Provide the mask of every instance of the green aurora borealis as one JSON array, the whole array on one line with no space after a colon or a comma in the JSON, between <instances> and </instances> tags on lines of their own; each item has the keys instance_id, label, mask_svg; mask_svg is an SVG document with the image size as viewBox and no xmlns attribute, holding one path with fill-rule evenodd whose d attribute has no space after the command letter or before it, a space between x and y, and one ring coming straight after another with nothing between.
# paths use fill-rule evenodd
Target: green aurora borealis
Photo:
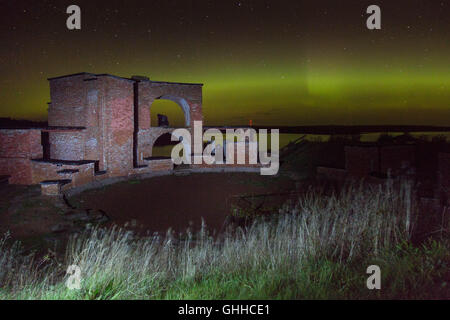
<instances>
[{"instance_id":1,"label":"green aurora borealis","mask_svg":"<svg viewBox=\"0 0 450 320\"><path fill-rule=\"evenodd\" d=\"M247 124L250 118L257 125L313 125L332 124L355 125L373 124L450 125L450 2L441 1L376 1L382 10L382 30L368 31L365 26L367 1L344 1L339 4L329 1L168 1L163 4L155 1L90 1L77 1L82 11L82 31L70 31L65 28L65 8L71 3L67 1L2 1L0 65L0 117L45 119L49 100L48 77L80 72L107 73L128 77L132 75L145 75L154 80L204 83L203 104L206 125Z\"/></svg>"}]
</instances>

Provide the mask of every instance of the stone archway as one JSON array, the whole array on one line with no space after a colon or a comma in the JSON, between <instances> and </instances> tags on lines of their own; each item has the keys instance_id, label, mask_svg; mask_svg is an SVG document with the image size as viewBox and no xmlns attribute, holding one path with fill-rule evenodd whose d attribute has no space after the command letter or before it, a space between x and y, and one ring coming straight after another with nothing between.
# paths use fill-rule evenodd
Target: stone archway
<instances>
[{"instance_id":1,"label":"stone archway","mask_svg":"<svg viewBox=\"0 0 450 320\"><path fill-rule=\"evenodd\" d=\"M184 98L172 95L162 95L154 100L150 106L150 116L151 114L151 109L154 101L157 100L169 100L174 102L181 107L182 111L183 111L185 120L185 126L189 128L191 121L191 117L190 112L191 112L189 104ZM151 127L155 125L151 124L150 124Z\"/></svg>"},{"instance_id":2,"label":"stone archway","mask_svg":"<svg viewBox=\"0 0 450 320\"><path fill-rule=\"evenodd\" d=\"M174 101L181 108L184 114L185 125L188 129L192 127L195 121L203 121L202 106L202 84L165 82L146 80L140 80L135 82L134 87L135 94L134 113L134 159L135 166L145 165L142 159L151 155L151 149L156 138L165 130L172 130L175 128L163 127L158 127L157 124L151 124L150 112L152 103L157 99Z\"/></svg>"},{"instance_id":3,"label":"stone archway","mask_svg":"<svg viewBox=\"0 0 450 320\"><path fill-rule=\"evenodd\" d=\"M147 155L143 158L149 160L152 158L170 158L170 154L168 155L162 155L156 154L155 156L154 150L157 141L161 138L166 135L170 135L171 137L173 130L174 132L175 128L162 128L158 127L156 128L150 129L152 133L151 137L148 143L148 145L146 149L147 151ZM184 142L182 140L178 141L174 141L174 142L175 143L167 145L173 147L177 144L181 142L183 145L184 149L187 154L191 154L191 144Z\"/></svg>"},{"instance_id":4,"label":"stone archway","mask_svg":"<svg viewBox=\"0 0 450 320\"><path fill-rule=\"evenodd\" d=\"M151 157L170 157L170 154L168 155L155 152L155 148L162 147L162 148L174 146L177 142L172 142L171 140L171 136L172 132L171 131L167 131L167 132L162 133L158 136L156 136L149 146L151 155ZM163 141L162 143L160 142Z\"/></svg>"}]
</instances>

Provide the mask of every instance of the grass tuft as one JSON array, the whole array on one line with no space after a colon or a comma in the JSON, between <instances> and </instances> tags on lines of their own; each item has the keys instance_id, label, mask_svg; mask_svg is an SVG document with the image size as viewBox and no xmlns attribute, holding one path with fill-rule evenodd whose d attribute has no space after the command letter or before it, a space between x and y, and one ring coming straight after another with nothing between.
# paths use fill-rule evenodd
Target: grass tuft
<instances>
[{"instance_id":1,"label":"grass tuft","mask_svg":"<svg viewBox=\"0 0 450 320\"><path fill-rule=\"evenodd\" d=\"M406 184L395 190L391 185L368 187L361 184L346 187L338 194L328 194L311 190L294 205L285 206L269 218L256 219L248 227L229 230L220 237L214 238L208 234L205 226L195 235L189 233L181 239L176 239L170 231L165 237L137 237L132 232L114 227L109 229L95 228L72 238L67 247L65 257L35 261L34 255L24 255L17 243L9 247L6 240L0 241L0 298L5 299L331 299L422 298L449 297L450 250L447 241L430 241L417 247L410 245L417 213L412 189ZM366 268L373 263L379 265L382 271L382 291L366 289ZM81 267L81 290L69 290L64 283L68 277L64 272L70 264Z\"/></svg>"}]
</instances>

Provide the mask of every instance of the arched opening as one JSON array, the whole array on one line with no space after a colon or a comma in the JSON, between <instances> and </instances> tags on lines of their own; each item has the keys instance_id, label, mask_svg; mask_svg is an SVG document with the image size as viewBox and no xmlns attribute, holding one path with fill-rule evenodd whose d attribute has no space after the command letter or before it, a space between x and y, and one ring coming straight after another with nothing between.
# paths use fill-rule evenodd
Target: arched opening
<instances>
[{"instance_id":1,"label":"arched opening","mask_svg":"<svg viewBox=\"0 0 450 320\"><path fill-rule=\"evenodd\" d=\"M189 127L190 125L190 109L189 105L185 99L173 96L168 95L164 95L154 100L150 107L151 127L168 127L172 128Z\"/></svg>"},{"instance_id":2,"label":"arched opening","mask_svg":"<svg viewBox=\"0 0 450 320\"><path fill-rule=\"evenodd\" d=\"M171 141L171 133L165 133L158 137L155 141L152 148L152 157L171 157L171 153L173 146L180 142L176 141Z\"/></svg>"}]
</instances>

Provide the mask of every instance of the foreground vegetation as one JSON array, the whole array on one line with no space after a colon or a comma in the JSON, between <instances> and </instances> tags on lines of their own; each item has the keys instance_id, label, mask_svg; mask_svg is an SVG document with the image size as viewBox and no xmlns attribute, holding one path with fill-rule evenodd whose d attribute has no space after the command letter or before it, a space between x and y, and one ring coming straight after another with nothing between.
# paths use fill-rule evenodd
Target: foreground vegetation
<instances>
[{"instance_id":1,"label":"foreground vegetation","mask_svg":"<svg viewBox=\"0 0 450 320\"><path fill-rule=\"evenodd\" d=\"M436 239L413 245L411 241L418 212L413 191L406 183L396 189L388 184L382 187L350 186L338 193L327 194L313 189L300 198L296 204L287 205L272 216L253 220L249 226L233 228L217 238L210 237L204 227L198 234L187 233L182 237L176 237L169 231L166 236L137 237L127 230L95 228L72 238L63 257L48 255L38 259L35 255L24 255L18 244L9 245L7 240L0 241L0 299L301 299L450 298L450 244L443 233ZM373 263L381 267L381 290L368 290L366 268ZM68 265L78 265L81 270L81 290L69 290L66 285Z\"/></svg>"}]
</instances>

